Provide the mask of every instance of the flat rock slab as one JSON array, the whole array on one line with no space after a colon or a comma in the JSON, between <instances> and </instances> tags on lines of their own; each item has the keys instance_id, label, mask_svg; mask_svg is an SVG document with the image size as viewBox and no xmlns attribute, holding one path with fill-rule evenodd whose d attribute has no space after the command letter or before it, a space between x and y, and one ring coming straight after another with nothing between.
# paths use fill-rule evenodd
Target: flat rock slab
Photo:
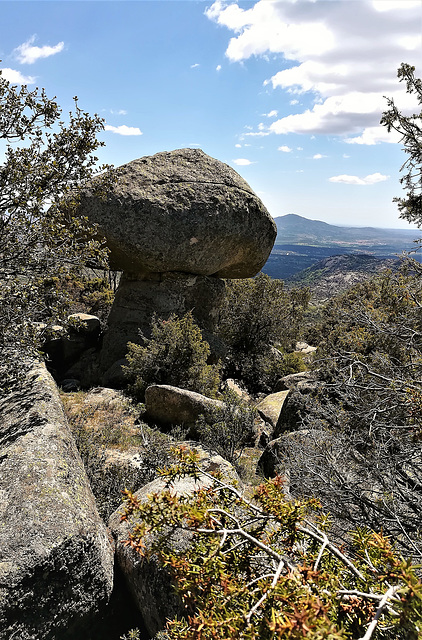
<instances>
[{"instance_id":1,"label":"flat rock slab","mask_svg":"<svg viewBox=\"0 0 422 640\"><path fill-rule=\"evenodd\" d=\"M104 525L99 516L83 465L66 421L57 387L43 365L34 365L21 389L0 401L0 640L18 639L23 640L70 640L83 635L90 618L109 599L113 582L113 548Z\"/></svg>"},{"instance_id":2,"label":"flat rock slab","mask_svg":"<svg viewBox=\"0 0 422 640\"><path fill-rule=\"evenodd\" d=\"M97 198L89 188L81 198L80 213L99 226L100 233L104 235L111 252L110 260L113 268L139 274L173 271L204 275L213 275L224 278L243 278L255 276L264 265L272 249L277 233L274 221L259 198L235 170L198 149L181 149L140 158L118 168L116 182L102 198Z\"/></svg>"}]
</instances>

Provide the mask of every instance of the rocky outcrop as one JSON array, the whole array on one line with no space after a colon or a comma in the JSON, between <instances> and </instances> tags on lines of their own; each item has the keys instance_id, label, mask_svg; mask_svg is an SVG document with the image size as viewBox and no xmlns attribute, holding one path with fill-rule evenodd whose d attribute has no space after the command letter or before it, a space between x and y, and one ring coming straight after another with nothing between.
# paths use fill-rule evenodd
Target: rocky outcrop
<instances>
[{"instance_id":1,"label":"rocky outcrop","mask_svg":"<svg viewBox=\"0 0 422 640\"><path fill-rule=\"evenodd\" d=\"M22 640L70 640L82 636L91 617L108 599L112 590L113 572L113 548L105 527L98 514L93 496L79 455L70 433L55 384L43 365L33 365L20 391L1 400L0 408L0 640L15 638Z\"/></svg>"},{"instance_id":2,"label":"rocky outcrop","mask_svg":"<svg viewBox=\"0 0 422 640\"><path fill-rule=\"evenodd\" d=\"M108 384L121 380L121 367L114 364L125 357L128 342L140 342L139 330L148 337L153 314L166 320L174 313L180 317L190 310L209 344L214 361L224 354L214 335L217 311L224 293L224 282L219 278L244 278L254 276L264 265L271 251L277 233L275 223L260 200L245 181L232 168L197 149L180 149L140 158L118 168L115 173L115 181L102 198L97 197L94 186L86 188L81 198L79 212L98 226L99 233L104 236L110 250L111 266L124 272L116 294L102 348L100 362L101 384Z\"/></svg>"},{"instance_id":3,"label":"rocky outcrop","mask_svg":"<svg viewBox=\"0 0 422 640\"><path fill-rule=\"evenodd\" d=\"M136 524L136 520L120 522L122 510L120 507L110 518L109 525L116 541L116 557L137 606L142 615L146 628L152 637L165 627L166 619L183 615L182 603L175 592L169 572L160 564L155 556L148 559L143 558L130 547L123 544L132 528ZM207 453L199 447L194 447L200 454L200 467L206 471L211 472L221 470L228 482L238 478L232 466L219 456ZM184 478L177 480L172 484L171 491L176 495L188 495L198 488L205 487L211 485L211 479L202 474L197 480L190 478ZM142 488L135 494L139 501L146 502L150 494L164 492L167 483L161 479L156 479ZM168 532L174 551L184 551L188 547L190 540L190 534L184 531L177 529ZM148 547L152 542L151 538L145 541Z\"/></svg>"},{"instance_id":4,"label":"rocky outcrop","mask_svg":"<svg viewBox=\"0 0 422 640\"><path fill-rule=\"evenodd\" d=\"M234 169L196 149L180 149L138 159L118 168L118 180L102 200L87 190L81 200L81 213L98 225L101 233L106 237L111 253L111 261L115 269L141 274L172 271L229 278L244 278L254 276L266 262L276 237L275 223L258 197Z\"/></svg>"},{"instance_id":5,"label":"rocky outcrop","mask_svg":"<svg viewBox=\"0 0 422 640\"><path fill-rule=\"evenodd\" d=\"M186 427L193 427L200 415L207 415L214 410L224 408L224 402L209 398L201 394L169 385L150 385L145 392L145 400L146 412L143 417L148 420L164 426L177 425L182 425Z\"/></svg>"},{"instance_id":6,"label":"rocky outcrop","mask_svg":"<svg viewBox=\"0 0 422 640\"><path fill-rule=\"evenodd\" d=\"M100 321L97 316L83 313L76 313L69 316L66 328L56 327L62 331L58 331L50 339L46 340L42 348L47 357L48 368L60 383L64 380L73 380L77 386L87 387L96 382L98 377L100 337L101 330Z\"/></svg>"},{"instance_id":7,"label":"rocky outcrop","mask_svg":"<svg viewBox=\"0 0 422 640\"><path fill-rule=\"evenodd\" d=\"M278 380L274 388L274 392L289 390L296 388L300 389L302 386L306 387L310 381L314 379L313 374L307 371L297 372L299 373L290 374L278 379Z\"/></svg>"}]
</instances>

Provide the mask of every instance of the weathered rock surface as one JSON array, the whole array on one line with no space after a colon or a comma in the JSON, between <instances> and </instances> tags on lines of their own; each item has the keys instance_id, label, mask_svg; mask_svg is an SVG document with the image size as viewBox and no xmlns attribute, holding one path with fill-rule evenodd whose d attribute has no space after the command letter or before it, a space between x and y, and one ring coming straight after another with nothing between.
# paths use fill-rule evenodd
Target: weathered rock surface
<instances>
[{"instance_id":1,"label":"weathered rock surface","mask_svg":"<svg viewBox=\"0 0 422 640\"><path fill-rule=\"evenodd\" d=\"M296 388L300 389L302 385L306 387L313 378L312 373L307 371L299 372L298 373L290 374L279 379L276 384L274 388L274 392L289 390Z\"/></svg>"},{"instance_id":2,"label":"weathered rock surface","mask_svg":"<svg viewBox=\"0 0 422 640\"><path fill-rule=\"evenodd\" d=\"M99 225L99 231L107 238L113 268L138 274L171 271L231 278L253 277L263 266L269 255L276 237L276 225L260 200L241 176L229 166L207 155L199 149L179 149L140 158L118 168L118 177L116 183L103 199L93 196L91 191L87 190L81 201L80 213Z\"/></svg>"},{"instance_id":3,"label":"weathered rock surface","mask_svg":"<svg viewBox=\"0 0 422 640\"><path fill-rule=\"evenodd\" d=\"M216 408L224 408L224 403L218 400L212 399L195 392L190 391L169 385L151 385L145 390L146 419L165 426L174 425L181 425L192 427L195 423L201 414L206 415Z\"/></svg>"},{"instance_id":4,"label":"weathered rock surface","mask_svg":"<svg viewBox=\"0 0 422 640\"><path fill-rule=\"evenodd\" d=\"M330 436L323 431L306 429L285 434L273 440L267 445L258 462L258 469L263 473L266 478L274 477L277 473L286 477L286 492L290 489L289 485L292 468L296 468L299 474L303 474L304 466L301 460L306 460L306 456L313 456L318 455L318 452L330 443Z\"/></svg>"},{"instance_id":5,"label":"weathered rock surface","mask_svg":"<svg viewBox=\"0 0 422 640\"><path fill-rule=\"evenodd\" d=\"M204 338L212 343L212 335L217 319L218 308L224 296L225 284L222 279L177 273L157 274L157 279L152 281L135 279L126 273L122 276L108 320L109 327L104 337L101 359L101 369L104 373L116 362L126 355L128 341L140 343L139 329L149 338L152 317L155 313L158 318L168 319L172 313L181 316L191 311L196 321L203 331Z\"/></svg>"},{"instance_id":6,"label":"weathered rock surface","mask_svg":"<svg viewBox=\"0 0 422 640\"><path fill-rule=\"evenodd\" d=\"M113 572L113 548L104 525L98 514L95 503L81 460L68 427L56 386L43 365L34 365L29 374L21 391L14 393L0 401L0 640L15 638L22 640L70 640L81 636L91 617L108 599L112 590Z\"/></svg>"},{"instance_id":7,"label":"weathered rock surface","mask_svg":"<svg viewBox=\"0 0 422 640\"><path fill-rule=\"evenodd\" d=\"M256 409L263 419L271 424L273 428L276 426L279 416L285 401L290 391L286 390L271 394L267 396L256 405Z\"/></svg>"},{"instance_id":8,"label":"weathered rock surface","mask_svg":"<svg viewBox=\"0 0 422 640\"><path fill-rule=\"evenodd\" d=\"M117 560L144 621L148 631L152 636L165 627L166 619L183 614L182 605L174 590L171 578L168 571L162 566L154 556L147 560L141 557L129 546L125 546L122 542L128 538L128 533L137 521L125 522L120 522L121 507L110 517L109 526L116 541L116 554ZM200 466L206 471L211 472L220 469L229 482L237 478L237 474L231 465L219 456L207 454L199 447L192 447L200 452ZM188 495L198 488L209 486L212 481L203 474L197 481L191 478L179 479L173 483L171 491L176 495ZM165 488L165 481L159 478L140 489L135 495L142 502L147 501L149 495L162 492ZM170 533L172 546L175 551L182 551L188 548L190 538L189 533L176 529Z\"/></svg>"},{"instance_id":9,"label":"weathered rock surface","mask_svg":"<svg viewBox=\"0 0 422 640\"><path fill-rule=\"evenodd\" d=\"M314 380L302 381L296 386L291 389L281 409L274 432L274 438L278 437L283 433L290 431L294 431L301 429L303 419L310 413L310 409L313 405L313 397L320 385Z\"/></svg>"}]
</instances>

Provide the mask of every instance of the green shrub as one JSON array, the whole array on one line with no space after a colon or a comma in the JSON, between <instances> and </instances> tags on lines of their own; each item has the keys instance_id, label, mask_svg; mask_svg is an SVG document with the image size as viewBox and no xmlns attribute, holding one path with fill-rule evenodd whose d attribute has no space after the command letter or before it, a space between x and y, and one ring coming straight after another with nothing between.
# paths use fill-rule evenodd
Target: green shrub
<instances>
[{"instance_id":1,"label":"green shrub","mask_svg":"<svg viewBox=\"0 0 422 640\"><path fill-rule=\"evenodd\" d=\"M228 355L225 366L225 376L243 380L251 392L271 391L276 379L285 374L283 368L283 359L273 347L275 345L283 351L291 350L300 336L302 317L310 298L308 289L285 290L283 281L273 279L262 273L255 278L227 281L225 301L221 310L218 330L221 338L228 348Z\"/></svg>"},{"instance_id":2,"label":"green shrub","mask_svg":"<svg viewBox=\"0 0 422 640\"><path fill-rule=\"evenodd\" d=\"M129 391L138 399L143 400L146 388L151 384L168 384L188 389L214 398L220 382L219 365L207 365L207 359L211 352L208 344L204 339L190 312L180 318L172 314L168 320L164 320L154 317L152 321L151 339L142 336L145 346L133 343L128 343L127 359L129 364L125 369L130 382Z\"/></svg>"},{"instance_id":3,"label":"green shrub","mask_svg":"<svg viewBox=\"0 0 422 640\"><path fill-rule=\"evenodd\" d=\"M247 640L323 640L418 640L422 632L422 587L417 568L398 554L389 539L378 533L362 527L352 533L349 548L338 548L329 530L330 518L321 511L316 499L286 501L283 479L279 476L258 486L250 499L215 475L211 484L189 495L172 492L172 483L183 476L198 477L200 470L196 453L180 448L179 463L162 473L169 486L167 491L149 496L149 501L141 502L127 491L125 517L130 518L135 515L138 523L130 538L130 545L142 555L160 560L174 579L183 608L181 617L167 621L168 640L225 640L229 638ZM173 531L189 534L189 545L175 550Z\"/></svg>"},{"instance_id":4,"label":"green shrub","mask_svg":"<svg viewBox=\"0 0 422 640\"><path fill-rule=\"evenodd\" d=\"M231 463L235 463L240 457L246 445L252 442L254 430L254 422L257 416L256 410L247 406L236 394L227 390L223 395L224 407L212 409L206 418L201 415L196 425L200 440L206 447L216 451L220 455Z\"/></svg>"}]
</instances>

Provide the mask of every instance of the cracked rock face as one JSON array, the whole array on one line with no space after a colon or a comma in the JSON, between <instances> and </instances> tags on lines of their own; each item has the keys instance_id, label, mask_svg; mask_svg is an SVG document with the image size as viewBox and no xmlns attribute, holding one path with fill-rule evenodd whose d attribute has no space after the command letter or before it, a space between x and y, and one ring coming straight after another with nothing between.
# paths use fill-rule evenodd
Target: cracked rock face
<instances>
[{"instance_id":1,"label":"cracked rock face","mask_svg":"<svg viewBox=\"0 0 422 640\"><path fill-rule=\"evenodd\" d=\"M82 198L80 212L98 225L101 233L106 237L111 253L112 268L138 274L149 279L150 274L170 271L225 278L244 278L254 276L264 266L276 238L276 225L264 205L241 176L229 166L207 155L199 149L182 149L169 152L163 152L135 160L117 169L118 175L116 183L103 200L93 196L88 189Z\"/></svg>"}]
</instances>

